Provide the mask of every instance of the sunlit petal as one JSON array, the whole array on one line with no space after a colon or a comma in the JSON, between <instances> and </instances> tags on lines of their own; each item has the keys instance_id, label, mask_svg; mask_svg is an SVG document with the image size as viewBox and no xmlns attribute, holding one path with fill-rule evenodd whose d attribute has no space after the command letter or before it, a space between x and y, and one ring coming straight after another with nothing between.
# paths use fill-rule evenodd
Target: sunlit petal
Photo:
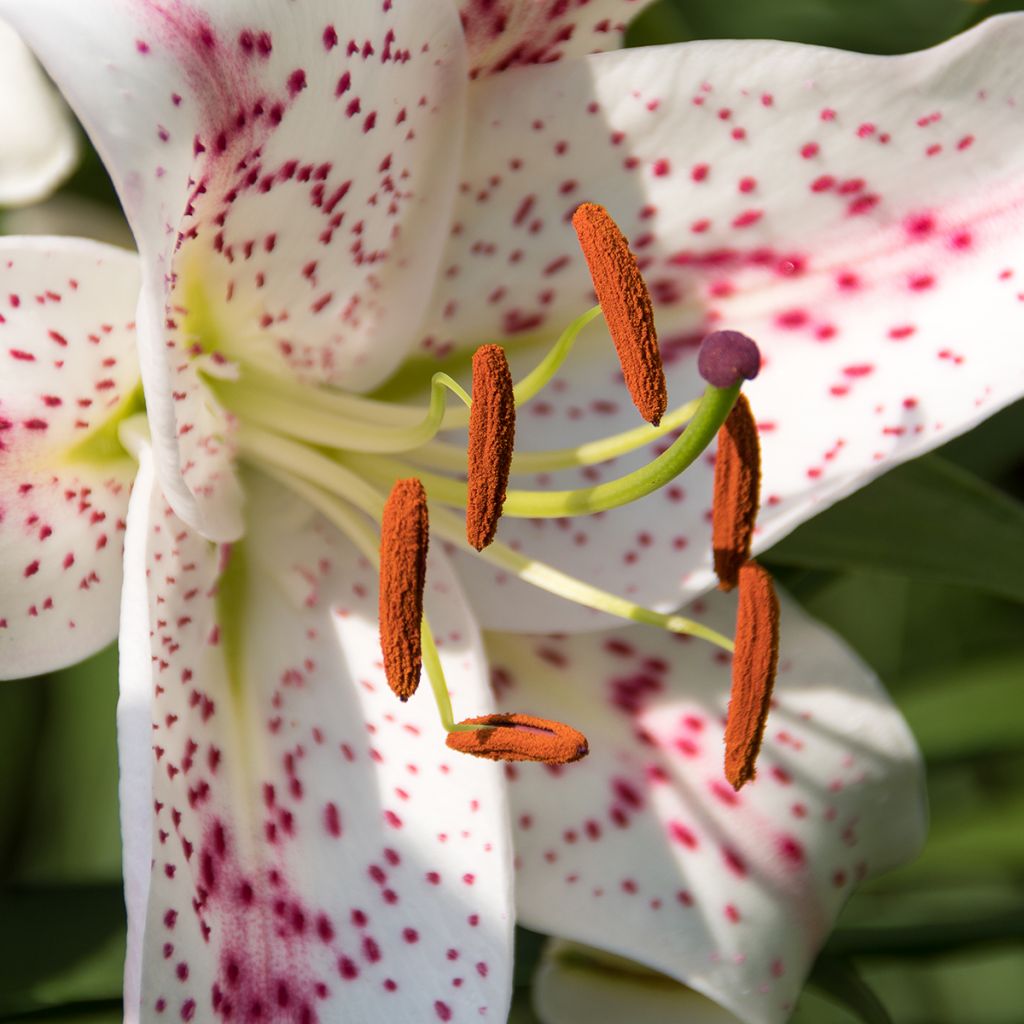
<instances>
[{"instance_id":1,"label":"sunlit petal","mask_svg":"<svg viewBox=\"0 0 1024 1024\"><path fill-rule=\"evenodd\" d=\"M270 1019L281 1022L411 1020L503 1019L511 986L511 856L499 769L449 751L428 694L401 706L385 683L377 638L375 574L352 546L307 507L265 482L249 480L251 518L247 538L229 550L208 543L178 520L160 497L145 459L132 507L128 542L120 740L130 939L126 981L129 1019ZM489 707L482 653L472 621L442 558L432 561L429 603L455 701L472 709Z\"/></svg>"},{"instance_id":2,"label":"sunlit petal","mask_svg":"<svg viewBox=\"0 0 1024 1024\"><path fill-rule=\"evenodd\" d=\"M736 793L723 777L723 735L730 676L728 661L700 643L641 628L557 638L530 638L489 634L487 642L502 705L570 721L589 736L590 757L566 770L517 769L510 773L519 870L517 902L523 924L628 957L678 979L751 1022L786 1020L808 969L855 883L917 854L923 839L925 812L919 756L907 726L872 674L841 642L789 601L783 602L781 664L756 779ZM735 598L717 593L693 611L715 628L730 630Z\"/></svg>"}]
</instances>

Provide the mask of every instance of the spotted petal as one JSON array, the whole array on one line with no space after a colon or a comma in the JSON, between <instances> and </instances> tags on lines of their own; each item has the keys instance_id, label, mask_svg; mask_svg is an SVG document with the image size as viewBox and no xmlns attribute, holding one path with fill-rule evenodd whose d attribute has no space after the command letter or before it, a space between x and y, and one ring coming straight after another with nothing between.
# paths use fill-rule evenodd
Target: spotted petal
<instances>
[{"instance_id":1,"label":"spotted petal","mask_svg":"<svg viewBox=\"0 0 1024 1024\"><path fill-rule=\"evenodd\" d=\"M76 137L69 114L39 69L26 47L6 24L0 23L0 160L0 205L14 205L33 202L44 197L71 172L78 152Z\"/></svg>"},{"instance_id":2,"label":"spotted petal","mask_svg":"<svg viewBox=\"0 0 1024 1024\"><path fill-rule=\"evenodd\" d=\"M213 411L193 358L202 353L245 359L279 372L353 388L369 386L391 371L416 337L450 213L456 167L449 155L460 150L465 83L464 42L453 7L432 1L343 5L321 0L301 6L231 3L143 3L4 0L0 5L31 42L79 114L110 170L134 230L145 269L139 341L161 480L172 504L185 519L218 540L235 538L242 524L230 464L230 423Z\"/></svg>"},{"instance_id":3,"label":"spotted petal","mask_svg":"<svg viewBox=\"0 0 1024 1024\"><path fill-rule=\"evenodd\" d=\"M489 634L488 647L504 706L569 721L589 736L591 755L578 765L556 772L516 769L510 795L517 821L518 907L523 924L628 957L682 981L753 1024L785 1020L814 956L855 882L913 857L923 841L925 811L919 755L906 725L870 672L834 637L786 599L783 603L780 672L756 779L736 794L723 777L723 725L729 686L729 665L706 645L636 628L550 639ZM733 598L716 593L700 616L719 630L730 630L736 607Z\"/></svg>"},{"instance_id":4,"label":"spotted petal","mask_svg":"<svg viewBox=\"0 0 1024 1024\"><path fill-rule=\"evenodd\" d=\"M385 683L378 649L375 574L349 543L308 508L263 480L248 480L252 520L245 541L218 549L179 521L160 497L146 451L130 509L122 638L121 767L129 926L126 1001L128 1020L270 1020L300 1024L335 1021L504 1019L511 987L511 857L499 769L449 752L428 693L401 706ZM433 560L428 601L455 701L469 711L489 707L479 636L443 560Z\"/></svg>"},{"instance_id":5,"label":"spotted petal","mask_svg":"<svg viewBox=\"0 0 1024 1024\"><path fill-rule=\"evenodd\" d=\"M1024 297L1020 251L1024 157L1018 123L1024 95L1024 17L1007 15L930 51L902 57L872 57L775 42L708 42L622 52L525 69L473 84L464 180L426 342L434 353L495 338L553 337L594 301L568 216L582 199L606 204L642 258L655 302L672 403L686 402L699 392L694 345L714 325L747 331L760 343L766 366L747 392L763 431L765 505L757 545L763 548L820 509L894 464L939 444L1019 396L1024 388ZM565 524L503 523L499 537L606 587L667 606L708 585L710 468L699 464L673 487L613 515ZM606 337L594 327L557 385L523 409L516 441L521 449L564 447L639 425ZM487 625L530 631L585 627L590 621L543 600L521 600L488 576L474 591ZM555 486L581 486L631 469L636 460L570 474Z\"/></svg>"},{"instance_id":6,"label":"spotted petal","mask_svg":"<svg viewBox=\"0 0 1024 1024\"><path fill-rule=\"evenodd\" d=\"M522 65L548 63L569 57L613 49L621 45L627 22L644 8L650 0L513 0L462 0L459 11L466 36L471 77L492 74Z\"/></svg>"},{"instance_id":7,"label":"spotted petal","mask_svg":"<svg viewBox=\"0 0 1024 1024\"><path fill-rule=\"evenodd\" d=\"M0 540L0 679L26 676L72 664L108 644L116 634L121 572L122 532L134 465L117 443L116 421L131 409L138 384L132 321L138 286L137 262L130 253L94 243L57 239L6 238L0 241L3 293L0 302Z\"/></svg>"}]
</instances>

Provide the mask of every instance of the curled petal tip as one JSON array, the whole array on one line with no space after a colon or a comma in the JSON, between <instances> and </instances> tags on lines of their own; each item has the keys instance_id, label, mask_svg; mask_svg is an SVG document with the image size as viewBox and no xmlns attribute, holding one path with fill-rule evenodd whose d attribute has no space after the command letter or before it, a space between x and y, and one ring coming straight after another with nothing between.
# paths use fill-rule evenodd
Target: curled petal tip
<instances>
[{"instance_id":1,"label":"curled petal tip","mask_svg":"<svg viewBox=\"0 0 1024 1024\"><path fill-rule=\"evenodd\" d=\"M755 379L762 363L758 345L747 336L737 331L724 330L710 333L702 341L698 356L698 369L701 376L711 385L721 388L731 387L743 380Z\"/></svg>"}]
</instances>

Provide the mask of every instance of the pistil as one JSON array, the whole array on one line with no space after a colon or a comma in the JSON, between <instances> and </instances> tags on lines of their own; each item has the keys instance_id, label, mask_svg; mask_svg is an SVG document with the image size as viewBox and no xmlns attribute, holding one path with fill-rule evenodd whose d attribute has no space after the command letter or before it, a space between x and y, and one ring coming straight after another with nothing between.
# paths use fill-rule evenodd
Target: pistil
<instances>
[{"instance_id":1,"label":"pistil","mask_svg":"<svg viewBox=\"0 0 1024 1024\"><path fill-rule=\"evenodd\" d=\"M739 392L739 384L729 388L707 387L697 408L682 434L668 449L648 464L617 479L589 487L567 490L533 490L511 489L507 491L503 511L506 516L530 518L559 518L603 512L631 503L667 485L686 469L707 449L727 417ZM415 470L411 463L391 459L371 458L355 453L344 453L338 457L347 464L369 478L388 482ZM455 507L465 507L468 499L466 484L442 475L422 471L419 476L432 499Z\"/></svg>"},{"instance_id":2,"label":"pistil","mask_svg":"<svg viewBox=\"0 0 1024 1024\"><path fill-rule=\"evenodd\" d=\"M719 387L729 387L745 380L755 379L759 372L761 363L760 352L755 342L747 336L737 331L724 330L713 332L705 337L698 352L698 372L709 383Z\"/></svg>"},{"instance_id":3,"label":"pistil","mask_svg":"<svg viewBox=\"0 0 1024 1024\"><path fill-rule=\"evenodd\" d=\"M413 695L418 687L422 666L421 628L429 530L426 495L420 482L412 478L397 481L384 505L381 527L379 606L380 637L386 678L392 690L403 702Z\"/></svg>"}]
</instances>

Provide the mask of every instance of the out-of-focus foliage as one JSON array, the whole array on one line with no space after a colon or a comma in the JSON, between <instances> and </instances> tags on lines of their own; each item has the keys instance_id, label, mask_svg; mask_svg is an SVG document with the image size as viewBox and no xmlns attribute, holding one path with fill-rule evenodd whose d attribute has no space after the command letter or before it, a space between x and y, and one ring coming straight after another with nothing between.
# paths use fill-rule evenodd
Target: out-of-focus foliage
<instances>
[{"instance_id":1,"label":"out-of-focus foliage","mask_svg":"<svg viewBox=\"0 0 1024 1024\"><path fill-rule=\"evenodd\" d=\"M887 54L907 52L937 44L971 24L978 11L992 5L971 3L966 0L660 0L637 19L630 41L637 46L672 40L719 38L772 38L817 44L864 52ZM1017 4L1004 4L1002 10L1019 9Z\"/></svg>"},{"instance_id":2,"label":"out-of-focus foliage","mask_svg":"<svg viewBox=\"0 0 1024 1024\"><path fill-rule=\"evenodd\" d=\"M856 494L810 522L794 536L783 540L772 553L776 563L824 569L875 571L968 586L1020 601L1024 599L1024 505L966 470L935 455L927 455L885 476L871 490Z\"/></svg>"},{"instance_id":3,"label":"out-of-focus foliage","mask_svg":"<svg viewBox=\"0 0 1024 1024\"><path fill-rule=\"evenodd\" d=\"M3 875L0 887L0 1020L36 1020L40 1011L58 1007L60 1016L51 1019L102 1022L120 1020L120 992L123 966L125 917L120 878L117 796L117 758L113 715L117 695L116 654L110 649L80 665L48 677L0 684L0 853Z\"/></svg>"}]
</instances>

